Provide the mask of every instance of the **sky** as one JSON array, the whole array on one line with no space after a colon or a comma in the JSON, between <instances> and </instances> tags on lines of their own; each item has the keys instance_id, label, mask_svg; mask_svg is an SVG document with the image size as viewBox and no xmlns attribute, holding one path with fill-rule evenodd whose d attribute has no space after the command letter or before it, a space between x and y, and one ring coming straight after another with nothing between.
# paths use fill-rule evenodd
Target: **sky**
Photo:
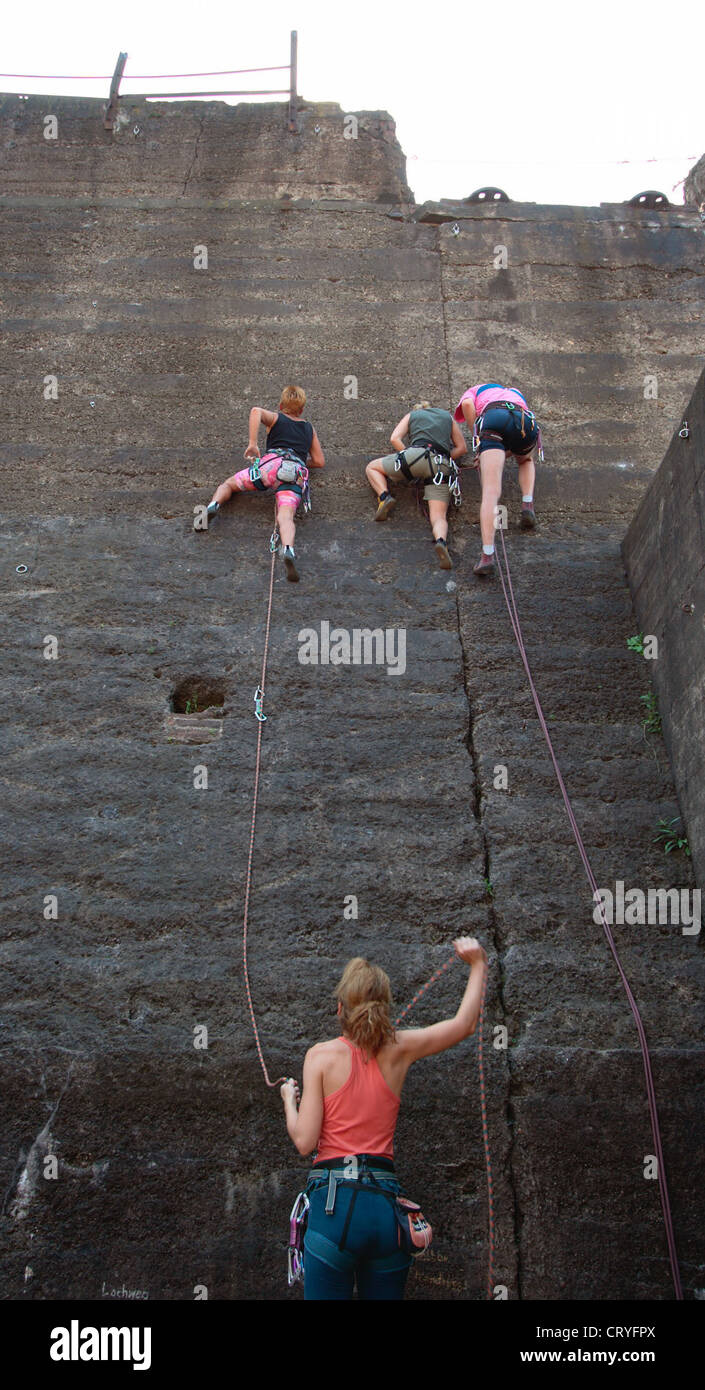
<instances>
[{"instance_id":1,"label":"sky","mask_svg":"<svg viewBox=\"0 0 705 1390\"><path fill-rule=\"evenodd\" d=\"M130 92L288 86L287 72L169 82L129 80L129 74L174 74L288 64L290 28L298 31L299 93L310 101L336 101L344 111L385 110L392 114L407 161L407 176L417 200L466 197L479 186L498 185L516 200L590 205L622 201L651 187L682 203L682 180L705 149L705 114L697 64L704 28L693 0L593 0L579 11L556 0L500 0L495 4L407 3L403 11L377 0L276 0L245 6L215 0L201 7L174 0L125 0L106 9L91 0L36 0L30 5L8 7L3 18L2 72L104 76L102 81L33 81L0 75L0 90L105 96L119 51L129 53L121 91Z\"/></svg>"}]
</instances>

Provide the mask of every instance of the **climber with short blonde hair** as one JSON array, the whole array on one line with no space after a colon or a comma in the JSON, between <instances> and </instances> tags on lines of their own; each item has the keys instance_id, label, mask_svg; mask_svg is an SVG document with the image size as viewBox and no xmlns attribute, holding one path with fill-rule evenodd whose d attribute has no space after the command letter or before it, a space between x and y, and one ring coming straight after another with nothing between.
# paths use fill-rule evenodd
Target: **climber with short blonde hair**
<instances>
[{"instance_id":1,"label":"climber with short blonde hair","mask_svg":"<svg viewBox=\"0 0 705 1390\"><path fill-rule=\"evenodd\" d=\"M249 418L249 441L243 457L251 466L240 470L219 486L206 510L209 519L237 492L274 490L281 542L279 553L283 560L287 579L294 582L299 580L294 551L295 525L294 519L299 502L307 497L309 474L307 464L315 468L324 468L325 459L315 430L311 423L302 419L307 394L300 386L288 385L282 390L278 411L271 411L259 406L252 407ZM258 435L262 423L267 431L265 454L260 458Z\"/></svg>"}]
</instances>

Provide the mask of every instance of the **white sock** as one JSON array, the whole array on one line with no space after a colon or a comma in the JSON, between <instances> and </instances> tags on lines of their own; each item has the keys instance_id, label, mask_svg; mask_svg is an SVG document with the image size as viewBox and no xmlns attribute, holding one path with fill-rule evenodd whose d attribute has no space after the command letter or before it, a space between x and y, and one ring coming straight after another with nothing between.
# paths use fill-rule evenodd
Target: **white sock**
<instances>
[{"instance_id":1,"label":"white sock","mask_svg":"<svg viewBox=\"0 0 705 1390\"><path fill-rule=\"evenodd\" d=\"M522 495L522 503L529 503L533 502L533 495Z\"/></svg>"},{"instance_id":2,"label":"white sock","mask_svg":"<svg viewBox=\"0 0 705 1390\"><path fill-rule=\"evenodd\" d=\"M487 555L494 555L494 545L487 545L483 544L483 553Z\"/></svg>"}]
</instances>

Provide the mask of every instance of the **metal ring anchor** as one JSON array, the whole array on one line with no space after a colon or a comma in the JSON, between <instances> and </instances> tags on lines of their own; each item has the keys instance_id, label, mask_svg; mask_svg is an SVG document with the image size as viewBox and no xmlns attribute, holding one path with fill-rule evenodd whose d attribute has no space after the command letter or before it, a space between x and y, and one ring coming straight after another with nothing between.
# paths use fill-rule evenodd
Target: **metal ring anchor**
<instances>
[{"instance_id":1,"label":"metal ring anchor","mask_svg":"<svg viewBox=\"0 0 705 1390\"><path fill-rule=\"evenodd\" d=\"M16 567L16 574L24 574L28 572L28 566L25 564L21 564Z\"/></svg>"},{"instance_id":2,"label":"metal ring anchor","mask_svg":"<svg viewBox=\"0 0 705 1390\"><path fill-rule=\"evenodd\" d=\"M687 420L685 420L682 427L679 431L679 437L685 439L689 438L690 433L688 425Z\"/></svg>"}]
</instances>

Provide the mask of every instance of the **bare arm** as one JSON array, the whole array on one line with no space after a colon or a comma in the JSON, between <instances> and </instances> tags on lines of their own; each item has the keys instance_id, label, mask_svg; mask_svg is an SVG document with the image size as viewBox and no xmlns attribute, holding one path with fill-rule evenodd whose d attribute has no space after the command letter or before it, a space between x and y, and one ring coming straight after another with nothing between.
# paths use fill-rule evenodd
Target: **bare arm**
<instances>
[{"instance_id":1,"label":"bare arm","mask_svg":"<svg viewBox=\"0 0 705 1390\"><path fill-rule=\"evenodd\" d=\"M244 455L245 459L255 459L259 457L258 436L260 426L263 422L267 430L271 429L277 418L277 413L258 407L253 407L250 412L249 421L249 441Z\"/></svg>"},{"instance_id":2,"label":"bare arm","mask_svg":"<svg viewBox=\"0 0 705 1390\"><path fill-rule=\"evenodd\" d=\"M473 427L476 419L476 412L474 404L471 398L469 397L461 401L461 409L465 420L469 427Z\"/></svg>"},{"instance_id":3,"label":"bare arm","mask_svg":"<svg viewBox=\"0 0 705 1390\"><path fill-rule=\"evenodd\" d=\"M404 448L404 438L408 433L410 418L410 411L402 419L395 428L390 438L391 443L396 452L401 452Z\"/></svg>"},{"instance_id":4,"label":"bare arm","mask_svg":"<svg viewBox=\"0 0 705 1390\"><path fill-rule=\"evenodd\" d=\"M315 1046L306 1053L303 1071L303 1094L298 1105L299 1093L297 1083L292 1079L283 1084L280 1091L284 1104L287 1130L299 1153L303 1156L310 1154L318 1144L323 1118L324 1103L323 1088L323 1073L324 1059L319 1046Z\"/></svg>"},{"instance_id":5,"label":"bare arm","mask_svg":"<svg viewBox=\"0 0 705 1390\"><path fill-rule=\"evenodd\" d=\"M454 446L451 453L451 459L456 461L465 456L467 452L467 445L458 424L454 420L452 428L452 441Z\"/></svg>"},{"instance_id":6,"label":"bare arm","mask_svg":"<svg viewBox=\"0 0 705 1390\"><path fill-rule=\"evenodd\" d=\"M444 1051L456 1045L474 1032L479 1018L481 998L487 971L487 958L484 950L475 938L460 938L454 943L459 956L471 966L471 971L461 1003L454 1017L423 1028L404 1030L397 1033L397 1042L409 1063Z\"/></svg>"},{"instance_id":7,"label":"bare arm","mask_svg":"<svg viewBox=\"0 0 705 1390\"><path fill-rule=\"evenodd\" d=\"M309 451L308 459L312 467L317 468L321 468L325 466L325 458L316 432L314 429L311 447Z\"/></svg>"}]
</instances>

